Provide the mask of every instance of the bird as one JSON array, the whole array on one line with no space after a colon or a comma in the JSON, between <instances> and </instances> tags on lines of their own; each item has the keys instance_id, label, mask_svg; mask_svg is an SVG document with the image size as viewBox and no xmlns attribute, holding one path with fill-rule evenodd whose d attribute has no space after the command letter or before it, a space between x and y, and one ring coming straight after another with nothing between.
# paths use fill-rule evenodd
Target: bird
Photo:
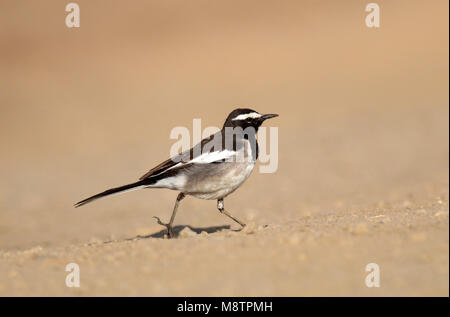
<instances>
[{"instance_id":1,"label":"bird","mask_svg":"<svg viewBox=\"0 0 450 317\"><path fill-rule=\"evenodd\" d=\"M265 120L279 116L276 114L262 114L249 108L237 108L228 115L221 130L203 139L193 147L170 158L151 169L135 182L122 186L109 189L73 204L76 208L101 198L115 194L146 188L166 188L180 192L178 193L169 223L163 223L158 217L154 216L158 224L167 228L167 235L169 239L175 237L173 225L180 202L187 196L208 200L217 200L217 208L219 212L227 216L244 228L245 224L226 210L224 206L224 198L231 194L243 184L253 171L259 150L256 136L258 129Z\"/></svg>"}]
</instances>

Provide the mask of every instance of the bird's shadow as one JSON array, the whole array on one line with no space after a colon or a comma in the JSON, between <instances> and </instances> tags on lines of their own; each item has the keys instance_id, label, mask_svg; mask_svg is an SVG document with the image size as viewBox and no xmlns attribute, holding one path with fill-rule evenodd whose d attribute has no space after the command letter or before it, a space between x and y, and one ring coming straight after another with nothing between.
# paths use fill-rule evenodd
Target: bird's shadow
<instances>
[{"instance_id":1,"label":"bird's shadow","mask_svg":"<svg viewBox=\"0 0 450 317\"><path fill-rule=\"evenodd\" d=\"M230 225L215 226L209 227L200 227L198 228L187 225L178 225L173 227L173 230L176 238L183 229L188 228L194 232L198 234L205 232L209 234L224 230L228 230L230 229ZM130 241L138 239L160 238L164 238L167 234L167 229L163 229L155 233L147 235L138 235L134 237L123 239L126 241Z\"/></svg>"}]
</instances>

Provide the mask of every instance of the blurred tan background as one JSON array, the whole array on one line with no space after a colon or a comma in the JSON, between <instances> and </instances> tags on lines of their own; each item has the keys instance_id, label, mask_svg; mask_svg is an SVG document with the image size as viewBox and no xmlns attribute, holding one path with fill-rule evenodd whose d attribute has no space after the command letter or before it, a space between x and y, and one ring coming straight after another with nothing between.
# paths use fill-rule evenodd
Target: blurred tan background
<instances>
[{"instance_id":1,"label":"blurred tan background","mask_svg":"<svg viewBox=\"0 0 450 317\"><path fill-rule=\"evenodd\" d=\"M448 295L448 178L449 82L448 1L377 1L381 9L381 28L371 30L365 26L365 1L105 1L77 1L81 10L81 27L70 29L65 26L65 1L0 1L0 295L365 295ZM238 233L228 230L170 241L153 238L128 241L124 239L157 233L162 229L150 216L168 219L177 193L166 190L143 190L105 199L76 210L71 207L76 201L114 186L132 182L169 155L171 129L176 126L192 127L192 118L201 118L203 126L219 126L235 106L248 106L260 112L280 113L280 117L266 124L279 127L279 168L275 174L254 173L244 186L226 200L227 209L256 227L255 232ZM233 225L216 211L215 202L187 198L181 206L175 224L210 229L216 226ZM64 266L71 261L81 264L83 287L75 290L64 287ZM364 287L365 263L378 262L385 277L379 290ZM29 280L38 268L40 278Z\"/></svg>"}]
</instances>

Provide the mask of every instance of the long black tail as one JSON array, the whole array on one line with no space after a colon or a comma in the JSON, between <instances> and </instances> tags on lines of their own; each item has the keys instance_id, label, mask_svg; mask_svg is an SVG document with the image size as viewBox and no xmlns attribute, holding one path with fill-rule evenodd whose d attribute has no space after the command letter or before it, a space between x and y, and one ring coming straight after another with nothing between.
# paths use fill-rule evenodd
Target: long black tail
<instances>
[{"instance_id":1,"label":"long black tail","mask_svg":"<svg viewBox=\"0 0 450 317\"><path fill-rule=\"evenodd\" d=\"M97 199L107 196L120 193L137 189L144 186L144 185L148 184L148 180L142 180L137 182L125 185L120 187L109 189L103 192L90 197L83 200L74 204L75 209L76 208L91 202Z\"/></svg>"}]
</instances>

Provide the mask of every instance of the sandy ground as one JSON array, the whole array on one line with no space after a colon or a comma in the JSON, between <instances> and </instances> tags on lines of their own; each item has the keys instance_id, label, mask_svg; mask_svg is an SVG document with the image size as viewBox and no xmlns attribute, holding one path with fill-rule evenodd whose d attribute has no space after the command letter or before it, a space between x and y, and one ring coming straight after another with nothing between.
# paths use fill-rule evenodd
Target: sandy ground
<instances>
[{"instance_id":1,"label":"sandy ground","mask_svg":"<svg viewBox=\"0 0 450 317\"><path fill-rule=\"evenodd\" d=\"M449 296L449 181L448 1L381 1L381 27L375 30L364 27L364 7L360 1L345 1L345 5L334 1L222 1L174 1L135 1L131 7L124 1L78 1L81 8L81 29L66 29L64 6L60 1L5 1L0 4L0 173L0 296L97 296L101 295L198 296ZM177 239L168 240L152 216L168 220L177 194L168 190L144 190L109 198L74 210L74 202L105 189L133 181L169 155L171 129L176 126L192 127L192 118L201 118L203 126L219 126L235 105L250 106L261 112L281 114L267 124L279 128L278 171L263 175L256 170L244 186L224 201L228 210L249 224L243 231L216 210L215 202L188 198L183 201L176 219ZM380 268L380 288L367 288L365 283L367 263L377 263ZM67 263L79 264L81 288L66 288Z\"/></svg>"}]
</instances>

